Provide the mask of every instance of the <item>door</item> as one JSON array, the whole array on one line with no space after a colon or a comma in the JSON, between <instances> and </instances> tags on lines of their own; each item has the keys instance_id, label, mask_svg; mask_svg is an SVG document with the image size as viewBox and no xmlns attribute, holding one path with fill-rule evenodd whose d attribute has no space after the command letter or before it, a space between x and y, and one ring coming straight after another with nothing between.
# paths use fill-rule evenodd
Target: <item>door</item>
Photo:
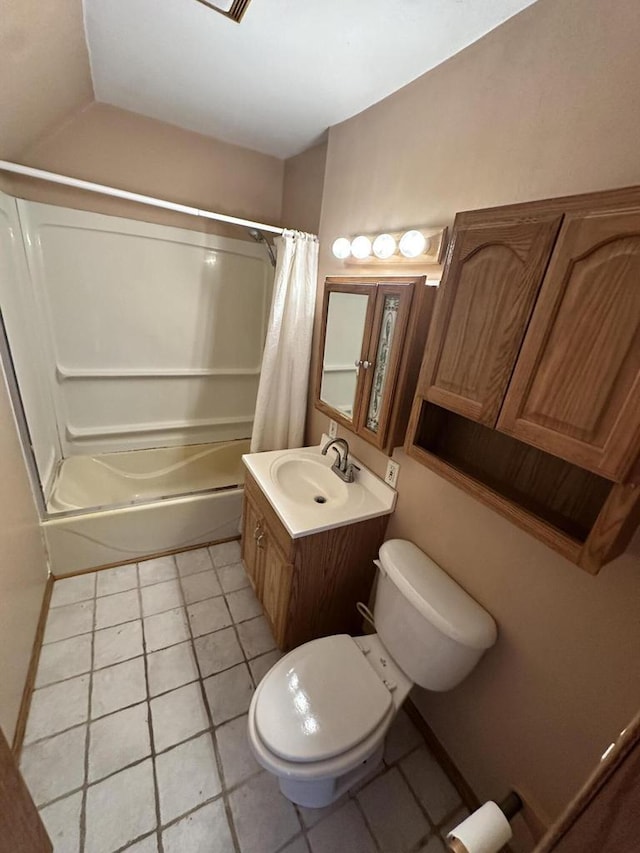
<instances>
[{"instance_id":1,"label":"door","mask_svg":"<svg viewBox=\"0 0 640 853\"><path fill-rule=\"evenodd\" d=\"M284 649L293 570L293 567L282 553L267 529L265 536L260 543L263 553L264 579L261 599L265 612L273 630L274 636L279 648Z\"/></svg>"},{"instance_id":2,"label":"door","mask_svg":"<svg viewBox=\"0 0 640 853\"><path fill-rule=\"evenodd\" d=\"M53 848L33 801L18 769L16 762L2 731L0 731L0 853L51 853Z\"/></svg>"},{"instance_id":3,"label":"door","mask_svg":"<svg viewBox=\"0 0 640 853\"><path fill-rule=\"evenodd\" d=\"M430 340L425 356L418 388L419 395L443 407L488 426L495 426L507 387L562 218L558 213L500 222L456 224L444 278L440 287Z\"/></svg>"},{"instance_id":4,"label":"door","mask_svg":"<svg viewBox=\"0 0 640 853\"><path fill-rule=\"evenodd\" d=\"M566 216L516 367L497 428L528 443L613 480L622 481L633 463L640 437L640 208L624 210L578 212Z\"/></svg>"},{"instance_id":5,"label":"door","mask_svg":"<svg viewBox=\"0 0 640 853\"><path fill-rule=\"evenodd\" d=\"M261 564L262 558L262 551L258 543L262 543L260 537L264 536L263 523L259 510L245 488L244 496L243 519L243 531L241 543L241 554L249 577L257 596L261 598L262 574Z\"/></svg>"},{"instance_id":6,"label":"door","mask_svg":"<svg viewBox=\"0 0 640 853\"><path fill-rule=\"evenodd\" d=\"M383 447L386 442L402 355L402 351L414 290L413 284L380 283L377 287L373 327L363 380L363 395L356 425L356 432L378 447Z\"/></svg>"}]
</instances>

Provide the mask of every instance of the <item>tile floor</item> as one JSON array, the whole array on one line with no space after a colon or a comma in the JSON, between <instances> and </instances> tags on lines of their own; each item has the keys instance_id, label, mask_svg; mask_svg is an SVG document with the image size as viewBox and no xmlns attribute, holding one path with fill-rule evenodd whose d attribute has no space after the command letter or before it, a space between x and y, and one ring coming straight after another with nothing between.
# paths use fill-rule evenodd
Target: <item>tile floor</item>
<instances>
[{"instance_id":1,"label":"tile floor","mask_svg":"<svg viewBox=\"0 0 640 853\"><path fill-rule=\"evenodd\" d=\"M249 750L246 733L246 714L254 687L279 655L241 563L237 541L55 582L20 766L58 853L333 853L340 850L350 853L444 853L443 834L466 814L457 792L428 751L409 718L402 711L387 737L384 765L368 781L326 810L296 808L280 794L275 780L258 766Z\"/></svg>"}]
</instances>

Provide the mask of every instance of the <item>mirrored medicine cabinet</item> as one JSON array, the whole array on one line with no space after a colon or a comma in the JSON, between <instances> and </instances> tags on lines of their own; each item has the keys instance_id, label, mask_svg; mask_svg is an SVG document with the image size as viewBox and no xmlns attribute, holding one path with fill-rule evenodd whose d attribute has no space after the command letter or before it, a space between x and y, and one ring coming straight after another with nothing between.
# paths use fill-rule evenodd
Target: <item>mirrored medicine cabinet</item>
<instances>
[{"instance_id":1,"label":"mirrored medicine cabinet","mask_svg":"<svg viewBox=\"0 0 640 853\"><path fill-rule=\"evenodd\" d=\"M384 278L360 277L330 277L325 280L315 402L316 408L380 449L390 454L394 447L403 443L415 388L430 322L437 288L428 284L425 276Z\"/></svg>"}]
</instances>

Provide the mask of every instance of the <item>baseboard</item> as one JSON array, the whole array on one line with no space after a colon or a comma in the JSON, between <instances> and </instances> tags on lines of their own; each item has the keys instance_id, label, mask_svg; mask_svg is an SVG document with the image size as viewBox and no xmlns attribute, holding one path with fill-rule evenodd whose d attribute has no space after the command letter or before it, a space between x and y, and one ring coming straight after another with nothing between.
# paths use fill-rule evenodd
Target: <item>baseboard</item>
<instances>
[{"instance_id":1,"label":"baseboard","mask_svg":"<svg viewBox=\"0 0 640 853\"><path fill-rule=\"evenodd\" d=\"M54 579L50 574L45 585L40 613L28 669L12 743L12 752L18 764L23 743L38 666L53 587Z\"/></svg>"},{"instance_id":2,"label":"baseboard","mask_svg":"<svg viewBox=\"0 0 640 853\"><path fill-rule=\"evenodd\" d=\"M234 536L213 540L214 541L154 553L147 555L141 558L126 560L78 570L67 573L60 573L53 576L56 579L68 578L118 567L124 565L128 565L137 563L166 556L170 556L187 551L196 550L241 539L240 534Z\"/></svg>"}]
</instances>

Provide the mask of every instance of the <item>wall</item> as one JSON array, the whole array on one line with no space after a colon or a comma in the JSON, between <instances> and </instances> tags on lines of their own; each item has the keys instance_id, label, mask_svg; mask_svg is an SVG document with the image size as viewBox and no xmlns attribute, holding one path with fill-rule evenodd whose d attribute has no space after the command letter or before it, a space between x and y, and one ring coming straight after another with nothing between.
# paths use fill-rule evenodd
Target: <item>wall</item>
<instances>
[{"instance_id":1,"label":"wall","mask_svg":"<svg viewBox=\"0 0 640 853\"><path fill-rule=\"evenodd\" d=\"M282 222L286 227L317 234L319 229L327 149L327 143L323 142L285 161L282 203Z\"/></svg>"},{"instance_id":2,"label":"wall","mask_svg":"<svg viewBox=\"0 0 640 853\"><path fill-rule=\"evenodd\" d=\"M63 117L92 100L93 90L85 39L81 0L58 0L54 3L43 3L38 0L3 0L0 23L0 159L15 160L25 148L59 122Z\"/></svg>"},{"instance_id":3,"label":"wall","mask_svg":"<svg viewBox=\"0 0 640 853\"><path fill-rule=\"evenodd\" d=\"M0 367L0 457L2 461L2 475L0 483L0 597L0 726L9 742L13 736L26 679L47 577L47 563L39 526L39 522L23 458L4 375Z\"/></svg>"},{"instance_id":4,"label":"wall","mask_svg":"<svg viewBox=\"0 0 640 853\"><path fill-rule=\"evenodd\" d=\"M23 289L31 294L32 310L6 317L10 342L28 343L28 352L12 350L17 368L23 370L25 357L37 365L37 343L43 343L39 369L55 406L55 421L64 456L250 437L271 293L272 269L261 246L254 243L20 200L18 206L30 273ZM23 395L33 384L23 372L19 375Z\"/></svg>"},{"instance_id":5,"label":"wall","mask_svg":"<svg viewBox=\"0 0 640 853\"><path fill-rule=\"evenodd\" d=\"M51 171L184 204L276 225L280 223L284 163L279 159L211 138L104 104L92 103L70 116L54 130L20 153L19 162ZM32 180L14 177L11 183L11 194L22 198L246 239L246 232L242 229L138 204Z\"/></svg>"},{"instance_id":6,"label":"wall","mask_svg":"<svg viewBox=\"0 0 640 853\"><path fill-rule=\"evenodd\" d=\"M640 136L640 21L636 0L619 0L613 11L601 0L541 0L433 71L378 104L330 131L321 225L320 277L347 272L329 253L334 237L425 224L451 223L456 211L640 183L637 141ZM417 696L424 715L480 797L502 796L511 785L521 786L547 820L559 812L616 733L629 721L640 703L639 661L640 535L625 554L591 578L498 515L410 459L399 448L393 455L401 464L398 505L387 535L406 537L422 547L496 616L501 639L469 679L451 694ZM355 437L352 450L381 475L386 459ZM308 442L317 443L327 419L310 409Z\"/></svg>"}]
</instances>

